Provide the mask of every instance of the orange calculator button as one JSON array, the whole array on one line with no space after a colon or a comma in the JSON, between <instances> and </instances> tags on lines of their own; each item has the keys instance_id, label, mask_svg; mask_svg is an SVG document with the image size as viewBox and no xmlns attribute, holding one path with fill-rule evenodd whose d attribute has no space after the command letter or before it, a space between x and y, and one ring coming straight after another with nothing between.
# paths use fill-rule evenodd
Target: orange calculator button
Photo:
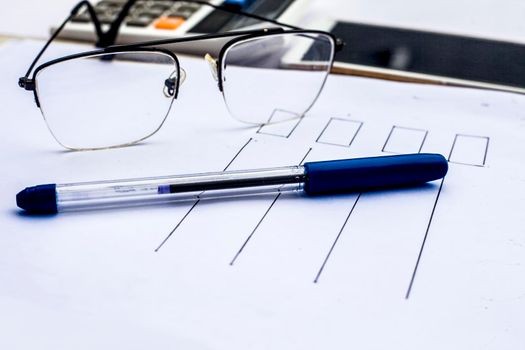
<instances>
[{"instance_id":1,"label":"orange calculator button","mask_svg":"<svg viewBox=\"0 0 525 350\"><path fill-rule=\"evenodd\" d=\"M156 29L174 30L181 26L185 21L184 18L180 17L161 17L156 21L154 25Z\"/></svg>"}]
</instances>

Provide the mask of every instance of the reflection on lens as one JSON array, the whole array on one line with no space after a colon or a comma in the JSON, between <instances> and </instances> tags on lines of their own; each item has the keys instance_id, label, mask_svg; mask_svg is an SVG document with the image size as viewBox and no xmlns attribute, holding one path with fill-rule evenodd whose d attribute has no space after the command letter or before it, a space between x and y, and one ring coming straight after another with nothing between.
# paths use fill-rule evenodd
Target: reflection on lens
<instances>
[{"instance_id":1,"label":"reflection on lens","mask_svg":"<svg viewBox=\"0 0 525 350\"><path fill-rule=\"evenodd\" d=\"M329 35L314 33L284 33L247 39L236 43L226 50L222 63L223 77L223 94L230 113L236 118L241 121L254 124L262 124L282 121L301 117L310 109L317 99L323 87L330 70L334 52L334 41Z\"/></svg>"},{"instance_id":2,"label":"reflection on lens","mask_svg":"<svg viewBox=\"0 0 525 350\"><path fill-rule=\"evenodd\" d=\"M154 134L162 125L170 109L176 94L178 79L178 63L170 55L158 52L135 52L98 55L69 60L45 68L37 73L36 84L40 106L48 127L58 142L68 149L97 149L122 146L140 141Z\"/></svg>"}]
</instances>

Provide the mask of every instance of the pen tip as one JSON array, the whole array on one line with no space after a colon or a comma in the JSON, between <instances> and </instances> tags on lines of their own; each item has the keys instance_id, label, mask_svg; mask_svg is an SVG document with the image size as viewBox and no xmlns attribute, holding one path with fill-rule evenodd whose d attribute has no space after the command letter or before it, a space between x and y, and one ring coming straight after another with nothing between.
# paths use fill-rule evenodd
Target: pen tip
<instances>
[{"instance_id":1,"label":"pen tip","mask_svg":"<svg viewBox=\"0 0 525 350\"><path fill-rule=\"evenodd\" d=\"M30 213L37 214L56 214L58 211L56 201L56 185L52 184L47 185L41 185L27 188L23 190L16 195L16 202L18 207Z\"/></svg>"}]
</instances>

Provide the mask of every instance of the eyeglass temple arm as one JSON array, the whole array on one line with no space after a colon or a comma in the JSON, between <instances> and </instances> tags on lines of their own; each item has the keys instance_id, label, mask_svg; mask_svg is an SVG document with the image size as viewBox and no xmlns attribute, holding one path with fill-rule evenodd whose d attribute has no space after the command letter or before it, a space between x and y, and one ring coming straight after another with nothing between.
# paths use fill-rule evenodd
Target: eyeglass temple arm
<instances>
[{"instance_id":1,"label":"eyeglass temple arm","mask_svg":"<svg viewBox=\"0 0 525 350\"><path fill-rule=\"evenodd\" d=\"M216 10L249 18L255 19L260 21L274 24L283 27L296 30L301 30L302 28L254 14L222 5L216 5L212 4L207 1L197 0L170 0L173 2L180 2L193 3L211 7ZM113 23L112 22L110 29L101 37L99 34L99 40L96 46L103 47L107 47L115 44L118 33L122 23L128 14L132 6L138 1L143 1L141 0L128 0ZM344 42L340 39L336 37L336 51L340 51L344 47Z\"/></svg>"},{"instance_id":2,"label":"eyeglass temple arm","mask_svg":"<svg viewBox=\"0 0 525 350\"><path fill-rule=\"evenodd\" d=\"M55 31L37 55L31 64L24 77L19 79L19 86L27 90L34 90L34 82L29 76L40 59L49 46L56 38L60 33L68 22L75 16L85 5L92 20L96 33L99 38L104 36L102 31L100 22L93 7L89 1L84 0L77 4L71 11L69 15L59 27Z\"/></svg>"}]
</instances>

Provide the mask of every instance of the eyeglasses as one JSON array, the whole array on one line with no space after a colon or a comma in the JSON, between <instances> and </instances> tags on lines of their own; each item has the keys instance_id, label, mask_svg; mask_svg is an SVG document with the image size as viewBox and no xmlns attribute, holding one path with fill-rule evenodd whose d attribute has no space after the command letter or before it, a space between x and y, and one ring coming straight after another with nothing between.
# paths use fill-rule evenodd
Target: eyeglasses
<instances>
[{"instance_id":1,"label":"eyeglasses","mask_svg":"<svg viewBox=\"0 0 525 350\"><path fill-rule=\"evenodd\" d=\"M282 121L302 117L315 103L322 90L333 63L335 52L344 45L331 34L323 31L305 30L247 13L209 4L203 1L189 1L213 7L220 10L276 24L280 28L230 32L173 39L151 41L127 45L110 45L115 39L119 27L135 0L130 0L123 7L122 11L107 32L103 33L93 8L87 1L79 3L38 54L24 77L19 79L19 86L34 93L36 103L43 115L47 126L58 143L66 148L74 150L92 150L127 146L141 141L155 134L163 125L177 97L186 75L175 53L161 46L215 39L226 39L216 59L209 54L205 56L231 115L241 122L258 125ZM67 22L86 6L99 36L99 45L107 46L101 49L67 56L47 62L36 67L38 61L51 42L56 38Z\"/></svg>"}]
</instances>

